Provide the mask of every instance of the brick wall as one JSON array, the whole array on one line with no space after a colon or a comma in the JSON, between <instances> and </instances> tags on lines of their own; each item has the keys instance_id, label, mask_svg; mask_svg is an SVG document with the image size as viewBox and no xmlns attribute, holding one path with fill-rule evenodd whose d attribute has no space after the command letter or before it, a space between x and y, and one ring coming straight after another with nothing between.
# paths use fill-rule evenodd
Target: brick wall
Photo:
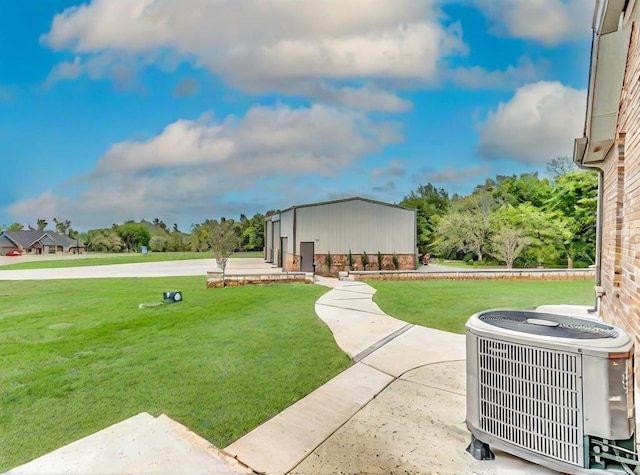
<instances>
[{"instance_id":1,"label":"brick wall","mask_svg":"<svg viewBox=\"0 0 640 475\"><path fill-rule=\"evenodd\" d=\"M332 263L330 269L326 262L327 254L315 254L314 260L318 274L326 272L333 273L349 270L348 261L348 254L332 254L331 259ZM379 270L377 253L367 254L366 270L363 264L363 258L362 254L352 253L351 257L352 269L356 271L371 270ZM397 254L399 270L415 270L415 255L411 254ZM395 270L393 259L393 254L381 254L382 260L382 270Z\"/></svg>"},{"instance_id":2,"label":"brick wall","mask_svg":"<svg viewBox=\"0 0 640 475\"><path fill-rule=\"evenodd\" d=\"M606 158L603 169L602 222L603 228L601 274L604 293L601 301L600 314L605 321L621 326L636 337L636 351L640 350L640 81L640 54L638 26L633 25L619 112L616 143Z\"/></svg>"},{"instance_id":3,"label":"brick wall","mask_svg":"<svg viewBox=\"0 0 640 475\"><path fill-rule=\"evenodd\" d=\"M208 273L207 278L207 288L231 287L235 286L252 285L260 285L290 283L305 283L310 284L314 282L313 278L313 274L301 272L287 272L279 274L236 274L226 275L223 282L222 272L213 271Z\"/></svg>"}]
</instances>

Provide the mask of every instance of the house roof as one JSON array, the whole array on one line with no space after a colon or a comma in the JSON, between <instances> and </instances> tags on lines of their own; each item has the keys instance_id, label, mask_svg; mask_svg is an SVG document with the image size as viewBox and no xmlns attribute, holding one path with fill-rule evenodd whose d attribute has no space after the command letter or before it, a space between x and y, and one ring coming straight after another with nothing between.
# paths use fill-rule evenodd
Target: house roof
<instances>
[{"instance_id":1,"label":"house roof","mask_svg":"<svg viewBox=\"0 0 640 475\"><path fill-rule=\"evenodd\" d=\"M58 232L47 230L22 230L20 231L6 231L2 234L18 245L24 248L28 248L34 245L37 241L41 240L44 236L47 236L55 242L64 247L75 247L77 242L80 242L80 247L85 247L82 242Z\"/></svg>"}]
</instances>

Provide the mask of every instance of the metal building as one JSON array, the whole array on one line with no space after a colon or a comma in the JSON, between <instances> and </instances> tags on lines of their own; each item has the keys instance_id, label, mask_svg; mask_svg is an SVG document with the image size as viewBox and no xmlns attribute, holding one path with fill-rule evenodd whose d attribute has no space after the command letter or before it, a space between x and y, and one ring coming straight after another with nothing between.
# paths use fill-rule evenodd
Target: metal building
<instances>
[{"instance_id":1,"label":"metal building","mask_svg":"<svg viewBox=\"0 0 640 475\"><path fill-rule=\"evenodd\" d=\"M409 269L415 267L417 255L416 230L416 211L396 205L358 197L294 206L265 218L265 260L287 270L311 272L324 270L330 272L341 270ZM326 261L330 256L331 262Z\"/></svg>"}]
</instances>

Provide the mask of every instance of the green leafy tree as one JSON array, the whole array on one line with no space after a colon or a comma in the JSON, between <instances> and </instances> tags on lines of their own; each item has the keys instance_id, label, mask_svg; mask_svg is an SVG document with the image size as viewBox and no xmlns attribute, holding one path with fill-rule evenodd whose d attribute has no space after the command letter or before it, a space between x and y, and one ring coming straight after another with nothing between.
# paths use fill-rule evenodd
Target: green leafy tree
<instances>
[{"instance_id":1,"label":"green leafy tree","mask_svg":"<svg viewBox=\"0 0 640 475\"><path fill-rule=\"evenodd\" d=\"M167 247L167 251L176 252L182 251L186 251L190 249L189 240L189 236L181 232L172 232L168 238Z\"/></svg>"},{"instance_id":2,"label":"green leafy tree","mask_svg":"<svg viewBox=\"0 0 640 475\"><path fill-rule=\"evenodd\" d=\"M521 230L524 236L529 238L529 244L522 253L523 262L524 266L540 265L546 262L553 263L561 261L564 257L566 244L570 238L567 220L559 213L540 209L528 202L515 207L508 205L501 207L492 218L494 226Z\"/></svg>"},{"instance_id":3,"label":"green leafy tree","mask_svg":"<svg viewBox=\"0 0 640 475\"><path fill-rule=\"evenodd\" d=\"M24 229L24 225L20 224L21 223L14 222L5 229L8 231L20 231Z\"/></svg>"},{"instance_id":4,"label":"green leafy tree","mask_svg":"<svg viewBox=\"0 0 640 475\"><path fill-rule=\"evenodd\" d=\"M547 209L561 214L567 226L567 230L570 234L565 246L569 267L573 266L574 261L578 261L586 266L595 262L595 252L598 188L597 172L580 172L567 173L556 178L553 188L553 195L547 203Z\"/></svg>"},{"instance_id":5,"label":"green leafy tree","mask_svg":"<svg viewBox=\"0 0 640 475\"><path fill-rule=\"evenodd\" d=\"M36 222L36 226L39 231L41 231L45 230L48 224L49 223L45 220L47 219L39 218Z\"/></svg>"},{"instance_id":6,"label":"green leafy tree","mask_svg":"<svg viewBox=\"0 0 640 475\"><path fill-rule=\"evenodd\" d=\"M496 184L491 194L498 205L505 204L516 206L526 203L530 203L537 207L543 207L551 194L551 187L547 179L540 179L537 173L524 173L519 176L514 175L510 176L498 176L496 179Z\"/></svg>"},{"instance_id":7,"label":"green leafy tree","mask_svg":"<svg viewBox=\"0 0 640 475\"><path fill-rule=\"evenodd\" d=\"M117 227L116 231L126 246L127 251L139 251L141 246L148 246L149 242L151 238L151 234L147 227L144 224L132 222L128 222Z\"/></svg>"},{"instance_id":8,"label":"green leafy tree","mask_svg":"<svg viewBox=\"0 0 640 475\"><path fill-rule=\"evenodd\" d=\"M167 251L168 245L168 238L161 236L152 236L149 242L149 250L153 252L163 252Z\"/></svg>"},{"instance_id":9,"label":"green leafy tree","mask_svg":"<svg viewBox=\"0 0 640 475\"><path fill-rule=\"evenodd\" d=\"M512 269L515 261L527 247L531 243L531 239L525 236L523 230L504 227L493 234L491 238L491 249L490 253L498 260L506 263L508 269Z\"/></svg>"},{"instance_id":10,"label":"green leafy tree","mask_svg":"<svg viewBox=\"0 0 640 475\"><path fill-rule=\"evenodd\" d=\"M457 201L451 211L440 219L436 230L438 237L433 246L440 255L454 252L474 253L478 261L482 261L485 255L485 251L489 245L492 229L491 217L495 204L491 194L484 190L480 190L469 196Z\"/></svg>"},{"instance_id":11,"label":"green leafy tree","mask_svg":"<svg viewBox=\"0 0 640 475\"><path fill-rule=\"evenodd\" d=\"M90 230L83 241L87 247L87 250L95 252L121 252L125 247L125 246L121 238L113 228L108 228L104 229L100 229Z\"/></svg>"},{"instance_id":12,"label":"green leafy tree","mask_svg":"<svg viewBox=\"0 0 640 475\"><path fill-rule=\"evenodd\" d=\"M404 197L399 205L416 210L417 244L420 253L427 253L434 240L434 234L439 222L439 217L443 215L448 211L450 204L449 197L447 191L442 188L437 188L429 182L425 185L421 185Z\"/></svg>"}]
</instances>

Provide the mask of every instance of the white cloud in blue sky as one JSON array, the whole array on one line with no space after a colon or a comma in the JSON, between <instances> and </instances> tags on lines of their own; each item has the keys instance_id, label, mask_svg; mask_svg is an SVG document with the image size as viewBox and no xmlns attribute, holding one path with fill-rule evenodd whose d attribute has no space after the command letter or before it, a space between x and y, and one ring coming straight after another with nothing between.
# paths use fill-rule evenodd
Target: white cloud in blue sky
<instances>
[{"instance_id":1,"label":"white cloud in blue sky","mask_svg":"<svg viewBox=\"0 0 640 475\"><path fill-rule=\"evenodd\" d=\"M60 216L85 229L124 220L156 217L185 226L224 213L248 213L353 194L396 202L426 180L464 194L488 176L542 170L547 160L569 153L583 123L593 0L392 0L328 0L313 2L226 0L91 0L54 0L33 9L20 0L7 0L0 28L14 39L10 45L0 44L0 59L8 72L0 76L0 151L12 163L26 163L0 186L0 224Z\"/></svg>"}]
</instances>

